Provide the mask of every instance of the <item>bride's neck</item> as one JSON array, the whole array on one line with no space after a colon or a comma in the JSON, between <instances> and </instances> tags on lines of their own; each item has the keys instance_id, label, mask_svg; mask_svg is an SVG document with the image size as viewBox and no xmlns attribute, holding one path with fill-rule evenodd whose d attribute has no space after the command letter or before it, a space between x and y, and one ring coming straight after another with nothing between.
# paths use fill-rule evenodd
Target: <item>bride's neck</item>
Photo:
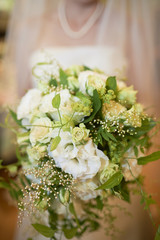
<instances>
[{"instance_id":1,"label":"bride's neck","mask_svg":"<svg viewBox=\"0 0 160 240\"><path fill-rule=\"evenodd\" d=\"M88 19L95 9L97 5L98 0L82 0L84 1L78 0L66 0L66 12L67 18L72 27L76 29L76 28L80 28Z\"/></svg>"}]
</instances>

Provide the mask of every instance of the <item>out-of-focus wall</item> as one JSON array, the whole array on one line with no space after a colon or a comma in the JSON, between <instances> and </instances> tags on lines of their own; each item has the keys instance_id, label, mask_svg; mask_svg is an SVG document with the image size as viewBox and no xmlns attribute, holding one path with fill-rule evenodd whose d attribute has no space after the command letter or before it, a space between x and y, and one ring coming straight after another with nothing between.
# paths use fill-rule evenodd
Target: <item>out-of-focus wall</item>
<instances>
[{"instance_id":1,"label":"out-of-focus wall","mask_svg":"<svg viewBox=\"0 0 160 240\"><path fill-rule=\"evenodd\" d=\"M0 84L1 92L3 92L3 86L2 82L3 82L2 76L4 64L3 66L3 58L5 54L5 50L6 46L5 40L8 24L10 15L14 4L14 0L0 0ZM5 129L0 128L0 159L5 159L8 161L9 161L8 156L8 146L7 148L8 141L10 138L9 131L3 130ZM4 98L5 94L0 96L0 122L3 122L4 120L5 115L4 112L3 103L6 101L2 98Z\"/></svg>"}]
</instances>

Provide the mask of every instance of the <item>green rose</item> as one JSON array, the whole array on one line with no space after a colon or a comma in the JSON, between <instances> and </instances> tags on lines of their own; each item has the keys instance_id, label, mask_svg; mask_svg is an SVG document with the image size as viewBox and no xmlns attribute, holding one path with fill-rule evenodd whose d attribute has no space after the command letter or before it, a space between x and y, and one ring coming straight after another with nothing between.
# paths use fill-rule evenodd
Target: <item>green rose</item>
<instances>
[{"instance_id":1,"label":"green rose","mask_svg":"<svg viewBox=\"0 0 160 240\"><path fill-rule=\"evenodd\" d=\"M125 120L124 124L128 126L130 126L130 125L134 127L141 127L142 123L142 120L145 116L143 112L143 108L141 104L136 104L132 106L132 108L127 111L123 113L123 117Z\"/></svg>"},{"instance_id":2,"label":"green rose","mask_svg":"<svg viewBox=\"0 0 160 240\"><path fill-rule=\"evenodd\" d=\"M105 82L103 78L97 74L98 75L90 75L88 76L88 80L86 88L89 95L92 96L93 94L94 89L97 89L97 91L102 91L102 89L105 89Z\"/></svg>"},{"instance_id":3,"label":"green rose","mask_svg":"<svg viewBox=\"0 0 160 240\"><path fill-rule=\"evenodd\" d=\"M27 153L29 157L30 160L33 161L37 161L45 156L47 150L47 146L45 145L37 145L33 147L28 147L27 149Z\"/></svg>"},{"instance_id":4,"label":"green rose","mask_svg":"<svg viewBox=\"0 0 160 240\"><path fill-rule=\"evenodd\" d=\"M112 100L108 103L104 103L102 107L102 113L105 119L111 120L111 121L115 119L116 119L122 115L122 113L126 111L126 108L119 103L116 102Z\"/></svg>"},{"instance_id":5,"label":"green rose","mask_svg":"<svg viewBox=\"0 0 160 240\"><path fill-rule=\"evenodd\" d=\"M77 78L73 76L69 76L67 79L68 81L68 85L71 90L75 91L79 89L79 82Z\"/></svg>"},{"instance_id":6,"label":"green rose","mask_svg":"<svg viewBox=\"0 0 160 240\"><path fill-rule=\"evenodd\" d=\"M72 140L77 143L77 142L81 142L83 140L87 140L87 139L89 135L90 130L86 129L85 125L82 123L78 126L80 127L77 127L73 128L72 133Z\"/></svg>"},{"instance_id":7,"label":"green rose","mask_svg":"<svg viewBox=\"0 0 160 240\"><path fill-rule=\"evenodd\" d=\"M133 86L129 86L131 87L126 87L121 89L118 93L117 97L120 102L126 106L135 104L136 100L136 97L137 91L133 90Z\"/></svg>"},{"instance_id":8,"label":"green rose","mask_svg":"<svg viewBox=\"0 0 160 240\"><path fill-rule=\"evenodd\" d=\"M100 177L100 181L102 184L106 182L110 178L118 171L119 166L115 164L111 163L101 172Z\"/></svg>"}]
</instances>

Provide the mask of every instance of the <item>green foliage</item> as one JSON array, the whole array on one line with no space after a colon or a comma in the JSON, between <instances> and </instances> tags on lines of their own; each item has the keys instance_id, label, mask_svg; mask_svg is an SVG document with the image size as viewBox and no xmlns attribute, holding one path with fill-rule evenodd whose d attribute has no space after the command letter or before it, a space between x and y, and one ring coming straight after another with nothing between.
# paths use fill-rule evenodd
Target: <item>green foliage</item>
<instances>
[{"instance_id":1,"label":"green foliage","mask_svg":"<svg viewBox=\"0 0 160 240\"><path fill-rule=\"evenodd\" d=\"M88 71L93 70L87 66L83 65L84 71L87 71L90 70Z\"/></svg>"},{"instance_id":2,"label":"green foliage","mask_svg":"<svg viewBox=\"0 0 160 240\"><path fill-rule=\"evenodd\" d=\"M60 142L61 141L61 137L59 136L57 136L52 140L51 145L51 151L55 150Z\"/></svg>"},{"instance_id":3,"label":"green foliage","mask_svg":"<svg viewBox=\"0 0 160 240\"><path fill-rule=\"evenodd\" d=\"M138 158L137 160L139 165L144 165L150 162L155 161L160 159L160 151L156 151L158 152L155 152L147 156Z\"/></svg>"},{"instance_id":4,"label":"green foliage","mask_svg":"<svg viewBox=\"0 0 160 240\"><path fill-rule=\"evenodd\" d=\"M154 240L160 240L160 225L159 225L157 230L156 235Z\"/></svg>"},{"instance_id":5,"label":"green foliage","mask_svg":"<svg viewBox=\"0 0 160 240\"><path fill-rule=\"evenodd\" d=\"M56 95L52 100L52 104L53 108L59 109L61 101L61 99L60 94L56 94Z\"/></svg>"},{"instance_id":6,"label":"green foliage","mask_svg":"<svg viewBox=\"0 0 160 240\"><path fill-rule=\"evenodd\" d=\"M51 228L47 226L40 224L36 223L31 225L35 228L36 232L37 231L42 235L48 238L52 238L54 235L56 231L56 229L54 230Z\"/></svg>"},{"instance_id":7,"label":"green foliage","mask_svg":"<svg viewBox=\"0 0 160 240\"><path fill-rule=\"evenodd\" d=\"M61 67L59 72L60 78L60 84L64 86L68 86L68 81L67 80L68 76L67 75L63 70Z\"/></svg>"},{"instance_id":8,"label":"green foliage","mask_svg":"<svg viewBox=\"0 0 160 240\"><path fill-rule=\"evenodd\" d=\"M96 189L96 190L103 189L110 189L118 185L119 185L123 178L123 173L122 175L121 171L119 171L117 172L109 178L106 182Z\"/></svg>"},{"instance_id":9,"label":"green foliage","mask_svg":"<svg viewBox=\"0 0 160 240\"><path fill-rule=\"evenodd\" d=\"M55 78L51 78L51 80L49 82L49 86L52 87L52 86L57 87L58 85L57 80Z\"/></svg>"},{"instance_id":10,"label":"green foliage","mask_svg":"<svg viewBox=\"0 0 160 240\"><path fill-rule=\"evenodd\" d=\"M106 86L108 90L113 90L115 93L117 90L117 86L116 77L114 76L110 77L109 76L106 82Z\"/></svg>"},{"instance_id":11,"label":"green foliage","mask_svg":"<svg viewBox=\"0 0 160 240\"><path fill-rule=\"evenodd\" d=\"M70 203L69 205L69 209L70 213L74 216L78 227L80 226L76 212L74 207L73 203Z\"/></svg>"},{"instance_id":12,"label":"green foliage","mask_svg":"<svg viewBox=\"0 0 160 240\"><path fill-rule=\"evenodd\" d=\"M18 120L17 115L13 110L9 109L9 112L12 118L16 123L16 124L22 128L25 128L22 124L21 120Z\"/></svg>"},{"instance_id":13,"label":"green foliage","mask_svg":"<svg viewBox=\"0 0 160 240\"><path fill-rule=\"evenodd\" d=\"M117 142L116 138L113 136L114 135L106 131L106 129L103 130L102 128L101 134L103 138L107 141L111 140L115 142Z\"/></svg>"},{"instance_id":14,"label":"green foliage","mask_svg":"<svg viewBox=\"0 0 160 240\"><path fill-rule=\"evenodd\" d=\"M134 131L132 132L137 132L136 137L138 138L144 135L149 132L152 128L156 126L156 122L152 119L145 118L142 122L142 126L140 127L134 128L130 128L130 130Z\"/></svg>"},{"instance_id":15,"label":"green foliage","mask_svg":"<svg viewBox=\"0 0 160 240\"><path fill-rule=\"evenodd\" d=\"M84 122L85 123L87 123L93 120L96 114L97 114L101 107L101 101L99 97L99 95L96 89L93 91L93 111L89 118L85 119Z\"/></svg>"},{"instance_id":16,"label":"green foliage","mask_svg":"<svg viewBox=\"0 0 160 240\"><path fill-rule=\"evenodd\" d=\"M73 228L69 229L64 228L63 230L64 234L67 239L71 239L75 236L77 232L77 228Z\"/></svg>"}]
</instances>

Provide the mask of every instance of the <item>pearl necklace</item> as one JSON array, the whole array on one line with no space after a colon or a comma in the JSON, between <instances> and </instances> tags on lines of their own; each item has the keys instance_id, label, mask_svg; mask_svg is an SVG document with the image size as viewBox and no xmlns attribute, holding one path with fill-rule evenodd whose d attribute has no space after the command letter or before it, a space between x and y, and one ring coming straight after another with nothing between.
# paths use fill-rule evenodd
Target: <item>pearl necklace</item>
<instances>
[{"instance_id":1,"label":"pearl necklace","mask_svg":"<svg viewBox=\"0 0 160 240\"><path fill-rule=\"evenodd\" d=\"M102 13L103 9L103 4L99 3L97 3L96 9L87 21L81 28L80 30L76 31L72 30L67 20L66 13L66 5L64 0L60 0L58 7L58 15L61 26L64 32L70 37L74 39L78 39L83 37L83 36L87 34L87 33L92 27L98 19Z\"/></svg>"}]
</instances>

